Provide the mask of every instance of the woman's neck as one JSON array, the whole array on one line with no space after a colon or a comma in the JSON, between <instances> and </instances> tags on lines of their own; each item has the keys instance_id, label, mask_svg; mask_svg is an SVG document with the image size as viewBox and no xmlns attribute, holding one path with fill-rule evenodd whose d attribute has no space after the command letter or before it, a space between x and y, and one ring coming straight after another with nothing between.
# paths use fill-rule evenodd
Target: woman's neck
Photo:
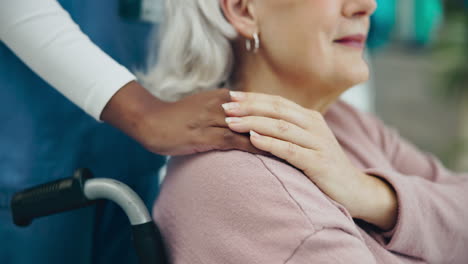
<instances>
[{"instance_id":1,"label":"woman's neck","mask_svg":"<svg viewBox=\"0 0 468 264\"><path fill-rule=\"evenodd\" d=\"M337 89L333 87L326 87L324 84L314 83L309 80L299 80L296 78L288 78L275 71L266 63L260 58L254 58L254 56L261 56L256 54L249 54L245 57L239 59L231 79L231 88L238 91L260 93L276 95L286 98L306 108L325 113L330 105L334 103L344 91L346 89Z\"/></svg>"}]
</instances>

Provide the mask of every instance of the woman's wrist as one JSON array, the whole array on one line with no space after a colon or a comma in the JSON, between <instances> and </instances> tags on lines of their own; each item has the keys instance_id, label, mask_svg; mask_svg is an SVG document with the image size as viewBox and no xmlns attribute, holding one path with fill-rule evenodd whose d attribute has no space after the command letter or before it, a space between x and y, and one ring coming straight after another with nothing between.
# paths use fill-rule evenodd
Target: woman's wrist
<instances>
[{"instance_id":1,"label":"woman's wrist","mask_svg":"<svg viewBox=\"0 0 468 264\"><path fill-rule=\"evenodd\" d=\"M392 229L396 225L398 213L398 203L396 193L392 186L382 179L371 175L364 174L362 184L363 187L359 190L360 202L361 204L356 211L351 213L353 217L363 220L376 226L383 230L387 231Z\"/></svg>"}]
</instances>

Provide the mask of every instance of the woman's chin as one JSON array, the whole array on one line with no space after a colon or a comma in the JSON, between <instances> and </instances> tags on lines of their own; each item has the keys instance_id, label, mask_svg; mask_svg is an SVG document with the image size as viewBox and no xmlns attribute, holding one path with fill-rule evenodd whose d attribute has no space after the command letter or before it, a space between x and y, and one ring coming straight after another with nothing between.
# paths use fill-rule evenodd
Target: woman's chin
<instances>
[{"instance_id":1,"label":"woman's chin","mask_svg":"<svg viewBox=\"0 0 468 264\"><path fill-rule=\"evenodd\" d=\"M368 81L370 77L370 72L368 67L364 67L360 69L356 67L346 74L346 76L343 80L342 86L346 88L350 88Z\"/></svg>"},{"instance_id":2,"label":"woman's chin","mask_svg":"<svg viewBox=\"0 0 468 264\"><path fill-rule=\"evenodd\" d=\"M335 89L342 91L345 90L349 89L357 85L367 82L369 79L369 74L362 74L358 76L354 75L352 77L348 78L343 78L335 83Z\"/></svg>"}]
</instances>

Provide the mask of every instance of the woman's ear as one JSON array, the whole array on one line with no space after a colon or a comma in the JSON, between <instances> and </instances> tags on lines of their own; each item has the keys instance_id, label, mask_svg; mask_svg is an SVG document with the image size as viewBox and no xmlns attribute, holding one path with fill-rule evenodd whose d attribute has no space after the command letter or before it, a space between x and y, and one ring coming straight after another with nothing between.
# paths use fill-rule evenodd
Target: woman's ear
<instances>
[{"instance_id":1,"label":"woman's ear","mask_svg":"<svg viewBox=\"0 0 468 264\"><path fill-rule=\"evenodd\" d=\"M252 38L252 35L259 32L257 23L257 19L255 16L253 1L249 0L220 0L221 7L223 11L226 18L236 30L239 34L246 38Z\"/></svg>"}]
</instances>

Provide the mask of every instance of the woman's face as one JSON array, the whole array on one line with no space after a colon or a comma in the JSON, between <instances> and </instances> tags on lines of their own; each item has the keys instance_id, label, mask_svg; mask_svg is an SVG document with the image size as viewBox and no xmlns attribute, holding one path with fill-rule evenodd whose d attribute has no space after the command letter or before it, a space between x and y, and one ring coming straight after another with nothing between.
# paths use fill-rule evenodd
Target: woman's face
<instances>
[{"instance_id":1,"label":"woman's face","mask_svg":"<svg viewBox=\"0 0 468 264\"><path fill-rule=\"evenodd\" d=\"M301 81L310 82L334 89L339 88L345 89L367 80L369 76L368 66L363 57L364 47L368 32L371 14L375 11L376 5L375 0L251 0L261 42L260 53L276 73L280 74L285 78L291 78L294 82Z\"/></svg>"}]
</instances>

